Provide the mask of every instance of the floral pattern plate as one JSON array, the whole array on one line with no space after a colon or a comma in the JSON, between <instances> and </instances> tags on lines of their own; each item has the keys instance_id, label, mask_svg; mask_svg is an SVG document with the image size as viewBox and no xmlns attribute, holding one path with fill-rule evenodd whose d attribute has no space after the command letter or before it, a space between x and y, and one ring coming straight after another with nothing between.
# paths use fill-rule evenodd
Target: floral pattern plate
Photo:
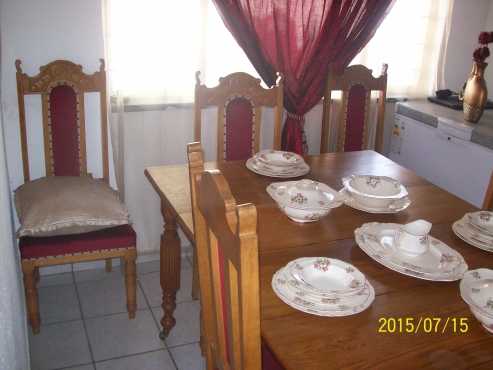
<instances>
[{"instance_id":1,"label":"floral pattern plate","mask_svg":"<svg viewBox=\"0 0 493 370\"><path fill-rule=\"evenodd\" d=\"M255 158L260 162L270 166L275 166L282 167L286 166L288 167L293 166L300 165L304 163L304 159L299 155L295 153L291 152L275 150L262 150L255 155Z\"/></svg>"},{"instance_id":2,"label":"floral pattern plate","mask_svg":"<svg viewBox=\"0 0 493 370\"><path fill-rule=\"evenodd\" d=\"M379 223L375 222L365 224L355 230L355 238L357 243L362 250L372 258L386 267L403 274L426 280L439 281L452 281L459 280L467 269L467 264L461 255L456 251L437 239L429 236L430 250L422 255L416 256L407 255L398 249L395 242L398 233L402 225L389 223Z\"/></svg>"},{"instance_id":3,"label":"floral pattern plate","mask_svg":"<svg viewBox=\"0 0 493 370\"><path fill-rule=\"evenodd\" d=\"M467 220L467 215L462 218L462 219L457 221L452 225L452 229L457 236L465 242L473 246L486 251L493 252L493 240L489 239L482 234L474 228L471 225Z\"/></svg>"},{"instance_id":4,"label":"floral pattern plate","mask_svg":"<svg viewBox=\"0 0 493 370\"><path fill-rule=\"evenodd\" d=\"M285 268L288 273L298 283L299 288L316 295L326 296L337 295L349 295L357 293L364 285L366 281L365 276L355 267L343 261L325 257L308 257L304 258L300 258L290 262Z\"/></svg>"},{"instance_id":5,"label":"floral pattern plate","mask_svg":"<svg viewBox=\"0 0 493 370\"><path fill-rule=\"evenodd\" d=\"M493 238L493 212L487 211L481 210L483 211L474 212L466 214L467 218L473 227L477 228L482 234L487 235L491 238Z\"/></svg>"},{"instance_id":6,"label":"floral pattern plate","mask_svg":"<svg viewBox=\"0 0 493 370\"><path fill-rule=\"evenodd\" d=\"M272 287L277 296L284 302L290 306L303 312L320 316L333 317L337 317L353 315L363 311L371 305L375 298L375 293L373 287L367 282L357 294L351 296L324 298L315 298L310 296L303 289L294 289L288 282L284 268L275 273L272 280Z\"/></svg>"},{"instance_id":7,"label":"floral pattern plate","mask_svg":"<svg viewBox=\"0 0 493 370\"><path fill-rule=\"evenodd\" d=\"M394 202L388 207L378 208L369 207L357 201L347 190L348 189L343 188L339 192L344 198L344 203L348 206L355 209L365 212L375 214L394 214L402 211L406 209L411 203L410 197L405 197Z\"/></svg>"},{"instance_id":8,"label":"floral pattern plate","mask_svg":"<svg viewBox=\"0 0 493 370\"><path fill-rule=\"evenodd\" d=\"M254 156L246 161L246 167L253 172L265 176L279 178L291 178L303 176L307 174L310 170L310 167L304 162L298 165L290 167L283 168L277 167L275 168L264 164L258 161Z\"/></svg>"}]
</instances>

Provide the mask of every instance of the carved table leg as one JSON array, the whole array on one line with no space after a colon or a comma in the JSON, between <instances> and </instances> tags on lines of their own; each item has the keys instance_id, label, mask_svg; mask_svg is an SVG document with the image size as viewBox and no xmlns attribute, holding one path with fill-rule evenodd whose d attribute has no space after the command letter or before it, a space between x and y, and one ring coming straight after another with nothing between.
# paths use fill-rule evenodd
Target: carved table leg
<instances>
[{"instance_id":1,"label":"carved table leg","mask_svg":"<svg viewBox=\"0 0 493 370\"><path fill-rule=\"evenodd\" d=\"M168 335L176 322L173 314L176 307L176 294L180 286L181 254L181 246L177 231L177 225L176 218L172 210L163 201L161 207L164 223L164 230L161 237L160 252L160 280L162 291L162 302L163 316L160 322L163 328L160 334L160 338L164 340Z\"/></svg>"}]
</instances>

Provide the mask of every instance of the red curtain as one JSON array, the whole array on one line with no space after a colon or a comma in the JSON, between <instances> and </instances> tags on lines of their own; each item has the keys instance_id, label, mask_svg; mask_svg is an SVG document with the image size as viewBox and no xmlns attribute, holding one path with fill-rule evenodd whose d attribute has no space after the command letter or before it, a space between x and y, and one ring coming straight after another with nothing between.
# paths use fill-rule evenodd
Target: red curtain
<instances>
[{"instance_id":1,"label":"red curtain","mask_svg":"<svg viewBox=\"0 0 493 370\"><path fill-rule=\"evenodd\" d=\"M219 13L225 24L244 51L264 81L270 86L274 84L276 70L284 75L285 108L289 111L283 130L283 149L301 153L306 152L306 145L303 136L304 115L320 100L323 95L329 63L341 71L368 42L389 10L394 0L224 0L213 0Z\"/></svg>"}]
</instances>

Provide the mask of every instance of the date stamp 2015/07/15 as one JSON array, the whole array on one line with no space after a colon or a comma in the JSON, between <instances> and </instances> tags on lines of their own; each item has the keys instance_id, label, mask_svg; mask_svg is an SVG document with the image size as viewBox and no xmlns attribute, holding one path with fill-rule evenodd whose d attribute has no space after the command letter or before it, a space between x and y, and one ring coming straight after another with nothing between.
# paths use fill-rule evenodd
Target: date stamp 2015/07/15
<instances>
[{"instance_id":1,"label":"date stamp 2015/07/15","mask_svg":"<svg viewBox=\"0 0 493 370\"><path fill-rule=\"evenodd\" d=\"M440 317L379 317L377 332L384 334L416 334L420 333L431 334L464 334L468 332L469 328L469 318L465 317L448 317L444 318Z\"/></svg>"}]
</instances>

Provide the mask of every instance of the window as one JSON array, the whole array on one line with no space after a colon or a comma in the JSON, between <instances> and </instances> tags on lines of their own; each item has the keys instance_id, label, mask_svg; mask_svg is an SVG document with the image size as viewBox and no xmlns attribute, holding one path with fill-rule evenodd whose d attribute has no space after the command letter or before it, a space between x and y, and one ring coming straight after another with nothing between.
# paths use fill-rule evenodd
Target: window
<instances>
[{"instance_id":1,"label":"window","mask_svg":"<svg viewBox=\"0 0 493 370\"><path fill-rule=\"evenodd\" d=\"M436 78L439 54L449 7L449 0L416 0L410 1L398 0L377 30L374 37L353 61L352 64L363 64L373 70L374 75L379 75L383 63L388 63L388 96L411 97L423 97L428 95L432 92Z\"/></svg>"},{"instance_id":2,"label":"window","mask_svg":"<svg viewBox=\"0 0 493 370\"><path fill-rule=\"evenodd\" d=\"M237 71L243 71L257 76L256 72L221 20L211 0L184 0L180 1L160 0L107 0L107 34L110 78L112 94L119 94L131 104L172 103L192 102L195 82L195 71L201 70L201 80L210 85L216 85L219 77ZM378 76L382 63L389 63L388 96L426 96L433 90L445 20L450 0L398 0L370 42L352 62L367 65Z\"/></svg>"},{"instance_id":3,"label":"window","mask_svg":"<svg viewBox=\"0 0 493 370\"><path fill-rule=\"evenodd\" d=\"M207 0L186 0L180 1L158 0L107 0L107 35L111 89L113 94L119 93L130 104L174 103L193 102L193 97L196 71L201 70L201 80L210 85L216 85L219 77L237 71L243 71L257 76L254 69L241 49L224 25L211 1Z\"/></svg>"}]
</instances>

